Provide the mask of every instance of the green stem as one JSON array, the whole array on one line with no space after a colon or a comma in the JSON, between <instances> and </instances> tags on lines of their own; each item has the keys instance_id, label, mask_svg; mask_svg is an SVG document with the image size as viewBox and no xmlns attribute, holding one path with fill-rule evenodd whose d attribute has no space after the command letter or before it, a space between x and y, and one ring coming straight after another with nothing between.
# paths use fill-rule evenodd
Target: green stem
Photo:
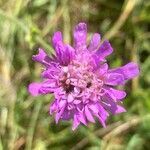
<instances>
[{"instance_id":1,"label":"green stem","mask_svg":"<svg viewBox=\"0 0 150 150\"><path fill-rule=\"evenodd\" d=\"M37 121L39 114L42 104L42 102L41 101L37 101L37 103L35 103L34 110L33 111L29 125L29 127L27 131L26 143L26 147L25 150L31 150L32 149L32 145L34 133Z\"/></svg>"}]
</instances>

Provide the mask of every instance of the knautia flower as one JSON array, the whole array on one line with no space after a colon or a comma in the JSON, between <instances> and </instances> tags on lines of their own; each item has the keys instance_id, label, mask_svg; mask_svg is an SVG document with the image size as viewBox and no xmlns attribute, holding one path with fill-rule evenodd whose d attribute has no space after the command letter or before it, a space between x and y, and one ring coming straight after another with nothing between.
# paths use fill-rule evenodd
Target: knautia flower
<instances>
[{"instance_id":1,"label":"knautia flower","mask_svg":"<svg viewBox=\"0 0 150 150\"><path fill-rule=\"evenodd\" d=\"M125 91L115 89L114 87L120 85L124 85L126 81L138 75L139 71L137 64L131 62L121 67L113 69L109 69L109 67L106 61L106 57L112 53L113 49L108 41L106 40L100 45L100 34L96 33L92 36L91 41L87 47L87 25L84 23L79 23L75 28L73 33L74 45L73 47L63 42L63 40L61 32L55 32L52 38L52 43L55 50L55 55L49 57L43 49L39 49L39 54L32 56L33 60L43 64L45 68L42 74L43 81L40 83L30 83L28 90L33 96L37 96L43 94L54 94L55 99L52 103L50 107L50 114L54 114L56 123L60 120L73 120L73 124L72 128L73 130L77 128L79 124L87 125L89 121L94 123L96 118L97 118L104 128L106 127L105 122L110 113L115 114L121 113L127 111L120 105L122 100L126 95Z\"/></svg>"}]
</instances>

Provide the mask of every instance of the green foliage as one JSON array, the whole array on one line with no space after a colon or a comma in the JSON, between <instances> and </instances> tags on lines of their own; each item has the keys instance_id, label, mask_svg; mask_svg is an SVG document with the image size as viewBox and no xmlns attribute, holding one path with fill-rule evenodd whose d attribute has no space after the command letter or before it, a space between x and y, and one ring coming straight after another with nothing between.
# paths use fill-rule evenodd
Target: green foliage
<instances>
[{"instance_id":1,"label":"green foliage","mask_svg":"<svg viewBox=\"0 0 150 150\"><path fill-rule=\"evenodd\" d=\"M1 0L0 3L0 150L19 150L23 149L28 150L65 150L70 149L75 150L79 149L96 150L131 150L135 149L140 150L149 150L150 146L150 57L150 0L92 0L94 1L86 0L65 0L61 1L57 0ZM50 41L53 32L59 30L63 32L64 40L71 43L72 39L71 31L76 23L83 21L88 22L89 32L89 38L93 32L100 32L104 38L108 38L112 44L114 49L114 54L109 58L110 66L115 67L126 63L132 61L139 63L141 72L140 76L127 84L125 88L128 93L128 95L124 102L128 111L117 116L111 116L107 123L108 127L104 130L98 122L95 124L91 124L87 127L80 126L75 132L71 131L71 121L67 122L62 121L56 126L53 117L49 116L49 105L53 99L52 95L41 96L37 98L32 97L27 91L28 84L32 81L39 81L39 75L43 67L38 64L31 61L31 56L37 52L38 47L44 47L49 54L54 53Z\"/></svg>"}]
</instances>

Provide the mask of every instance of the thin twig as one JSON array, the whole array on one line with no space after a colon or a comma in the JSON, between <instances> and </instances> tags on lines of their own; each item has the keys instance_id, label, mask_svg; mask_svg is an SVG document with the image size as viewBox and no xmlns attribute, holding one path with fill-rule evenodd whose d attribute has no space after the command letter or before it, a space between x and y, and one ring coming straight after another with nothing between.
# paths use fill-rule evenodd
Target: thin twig
<instances>
[{"instance_id":1,"label":"thin twig","mask_svg":"<svg viewBox=\"0 0 150 150\"><path fill-rule=\"evenodd\" d=\"M142 117L137 117L130 119L126 122L113 129L113 130L103 137L103 143L101 147L103 150L106 150L107 148L107 146L110 140L115 137L120 135L130 130L134 127L135 127L145 119L150 117L150 114L149 114L145 116L141 118Z\"/></svg>"},{"instance_id":2,"label":"thin twig","mask_svg":"<svg viewBox=\"0 0 150 150\"><path fill-rule=\"evenodd\" d=\"M23 144L24 146L25 140L25 138L24 137L20 137L15 143L14 146L14 150L16 150L20 149Z\"/></svg>"},{"instance_id":3,"label":"thin twig","mask_svg":"<svg viewBox=\"0 0 150 150\"><path fill-rule=\"evenodd\" d=\"M106 127L108 128L103 128L95 131L93 134L97 136L101 137L108 133L109 132L113 129L121 124L120 120L119 122L114 123L108 126ZM86 137L84 138L71 149L72 150L77 150L82 149L87 143L88 145L89 140L89 137Z\"/></svg>"},{"instance_id":4,"label":"thin twig","mask_svg":"<svg viewBox=\"0 0 150 150\"><path fill-rule=\"evenodd\" d=\"M115 136L119 135L128 130L132 128L133 127L137 126L141 120L141 118L137 118L139 117L135 118L131 119L133 120L128 120L128 121L120 125L115 128L109 133L105 136L104 137L103 139L106 141Z\"/></svg>"},{"instance_id":5,"label":"thin twig","mask_svg":"<svg viewBox=\"0 0 150 150\"><path fill-rule=\"evenodd\" d=\"M43 37L46 36L49 31L54 27L55 27L58 21L63 14L65 9L64 7L58 7L56 11L52 17L47 23L46 27L44 28L42 32L43 34L42 33Z\"/></svg>"},{"instance_id":6,"label":"thin twig","mask_svg":"<svg viewBox=\"0 0 150 150\"><path fill-rule=\"evenodd\" d=\"M110 30L104 35L104 39L110 39L115 36L115 35L123 25L130 14L134 8L137 2L137 0L128 0L126 5L118 19ZM125 2L126 4L126 1Z\"/></svg>"},{"instance_id":7,"label":"thin twig","mask_svg":"<svg viewBox=\"0 0 150 150\"><path fill-rule=\"evenodd\" d=\"M103 128L99 130L97 130L92 134L94 134L99 137L103 137L103 141L104 139L105 143L108 143L105 141L107 141L113 137L121 134L125 132L126 131L127 131L136 126L141 122L143 121L143 119L150 117L150 113L149 115L147 115L144 117L143 118L137 117L131 119L131 118L125 122L124 123L120 121L112 124L108 126L106 127L108 128ZM77 150L82 149L87 143L88 145L89 140L89 139L90 138L86 137L84 138L71 149L72 150ZM102 149L104 149L105 145L104 147L104 144Z\"/></svg>"},{"instance_id":8,"label":"thin twig","mask_svg":"<svg viewBox=\"0 0 150 150\"><path fill-rule=\"evenodd\" d=\"M26 144L26 150L31 150L32 148L32 143L34 134L35 128L39 114L42 104L42 102L41 101L37 101L37 103L35 103L35 105L31 118L29 125L28 132L27 130Z\"/></svg>"}]
</instances>

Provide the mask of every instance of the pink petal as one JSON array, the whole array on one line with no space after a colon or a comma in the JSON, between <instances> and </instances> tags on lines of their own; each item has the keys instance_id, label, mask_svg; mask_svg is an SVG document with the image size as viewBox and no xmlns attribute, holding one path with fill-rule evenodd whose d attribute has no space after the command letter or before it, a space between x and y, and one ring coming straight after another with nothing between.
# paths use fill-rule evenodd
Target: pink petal
<instances>
[{"instance_id":1,"label":"pink petal","mask_svg":"<svg viewBox=\"0 0 150 150\"><path fill-rule=\"evenodd\" d=\"M73 114L71 111L65 110L63 114L62 115L62 119L64 120L68 120L72 118Z\"/></svg>"},{"instance_id":2,"label":"pink petal","mask_svg":"<svg viewBox=\"0 0 150 150\"><path fill-rule=\"evenodd\" d=\"M99 65L99 67L97 71L96 72L99 76L103 76L106 72L107 74L108 68L108 64L106 63Z\"/></svg>"},{"instance_id":3,"label":"pink petal","mask_svg":"<svg viewBox=\"0 0 150 150\"><path fill-rule=\"evenodd\" d=\"M56 113L55 119L56 125L64 112L66 106L66 102L59 112Z\"/></svg>"},{"instance_id":4,"label":"pink petal","mask_svg":"<svg viewBox=\"0 0 150 150\"><path fill-rule=\"evenodd\" d=\"M77 105L81 103L83 101L79 100L74 100L73 103Z\"/></svg>"},{"instance_id":5,"label":"pink petal","mask_svg":"<svg viewBox=\"0 0 150 150\"><path fill-rule=\"evenodd\" d=\"M105 84L114 86L124 84L124 80L125 82L123 75L118 73L108 73L107 76L107 81L106 79Z\"/></svg>"},{"instance_id":6,"label":"pink petal","mask_svg":"<svg viewBox=\"0 0 150 150\"><path fill-rule=\"evenodd\" d=\"M80 120L79 122L78 118L76 114L74 114L73 123L72 130L75 130L78 126L80 124Z\"/></svg>"},{"instance_id":7,"label":"pink petal","mask_svg":"<svg viewBox=\"0 0 150 150\"><path fill-rule=\"evenodd\" d=\"M112 98L111 100L111 98L107 93L104 98L103 96L102 105L105 109L109 111L113 114L122 113L120 112L125 112L126 110L121 106L114 102Z\"/></svg>"},{"instance_id":8,"label":"pink petal","mask_svg":"<svg viewBox=\"0 0 150 150\"><path fill-rule=\"evenodd\" d=\"M58 32L55 32L52 38L52 42L54 49L56 47L57 43L61 41L62 42L63 41L62 34L60 31L56 31Z\"/></svg>"},{"instance_id":9,"label":"pink petal","mask_svg":"<svg viewBox=\"0 0 150 150\"><path fill-rule=\"evenodd\" d=\"M32 58L33 60L38 62L44 65L46 65L46 66L51 64L52 59L48 56L44 50L39 48L39 51L37 55L33 55Z\"/></svg>"},{"instance_id":10,"label":"pink petal","mask_svg":"<svg viewBox=\"0 0 150 150\"><path fill-rule=\"evenodd\" d=\"M87 125L86 119L84 113L82 112L78 112L78 114L77 115L81 123L84 123L82 124Z\"/></svg>"},{"instance_id":11,"label":"pink petal","mask_svg":"<svg viewBox=\"0 0 150 150\"><path fill-rule=\"evenodd\" d=\"M108 113L100 104L97 104L99 112L99 116L101 117L104 122L105 122L109 114Z\"/></svg>"},{"instance_id":12,"label":"pink petal","mask_svg":"<svg viewBox=\"0 0 150 150\"><path fill-rule=\"evenodd\" d=\"M87 31L87 25L84 23L80 23L77 25L76 26L74 30L74 35L73 33L74 37L74 41L75 49L79 49L78 50L86 46Z\"/></svg>"},{"instance_id":13,"label":"pink petal","mask_svg":"<svg viewBox=\"0 0 150 150\"><path fill-rule=\"evenodd\" d=\"M102 124L103 127L106 128L105 120L98 114L96 114L96 116L101 124Z\"/></svg>"},{"instance_id":14,"label":"pink petal","mask_svg":"<svg viewBox=\"0 0 150 150\"><path fill-rule=\"evenodd\" d=\"M98 118L101 122L104 127L105 125L105 123L104 123L108 116L108 113L106 111L100 104L96 103L97 104L91 104L89 107L93 112L94 115L98 117Z\"/></svg>"},{"instance_id":15,"label":"pink petal","mask_svg":"<svg viewBox=\"0 0 150 150\"><path fill-rule=\"evenodd\" d=\"M139 74L139 68L137 64L132 62L129 63L124 66L114 69L109 70L110 73L118 73L123 75L124 79L124 80L128 80L135 77Z\"/></svg>"},{"instance_id":16,"label":"pink petal","mask_svg":"<svg viewBox=\"0 0 150 150\"><path fill-rule=\"evenodd\" d=\"M68 94L67 100L69 104L70 103L73 102L74 98L72 94Z\"/></svg>"},{"instance_id":17,"label":"pink petal","mask_svg":"<svg viewBox=\"0 0 150 150\"><path fill-rule=\"evenodd\" d=\"M56 53L58 61L61 65L68 65L70 61L74 58L75 52L75 51L71 46L63 44L64 43L61 42L57 43L57 44L55 48Z\"/></svg>"},{"instance_id":18,"label":"pink petal","mask_svg":"<svg viewBox=\"0 0 150 150\"><path fill-rule=\"evenodd\" d=\"M92 38L90 42L90 44L88 48L89 51L93 51L97 49L100 43L100 37L101 39L100 34L96 33L95 33Z\"/></svg>"},{"instance_id":19,"label":"pink petal","mask_svg":"<svg viewBox=\"0 0 150 150\"><path fill-rule=\"evenodd\" d=\"M120 100L126 97L126 92L124 91L111 88L107 87L106 90L106 91L110 96L113 100Z\"/></svg>"},{"instance_id":20,"label":"pink petal","mask_svg":"<svg viewBox=\"0 0 150 150\"><path fill-rule=\"evenodd\" d=\"M30 85L29 83L28 90L29 91L31 95L36 96L40 95L40 92L39 91L42 85L41 83L31 83Z\"/></svg>"},{"instance_id":21,"label":"pink petal","mask_svg":"<svg viewBox=\"0 0 150 150\"><path fill-rule=\"evenodd\" d=\"M90 111L86 105L85 107L85 114L87 119L91 122L95 123L95 121Z\"/></svg>"},{"instance_id":22,"label":"pink petal","mask_svg":"<svg viewBox=\"0 0 150 150\"><path fill-rule=\"evenodd\" d=\"M90 107L89 108L93 111L94 114L98 114L99 111L96 105L92 104L88 106Z\"/></svg>"},{"instance_id":23,"label":"pink petal","mask_svg":"<svg viewBox=\"0 0 150 150\"><path fill-rule=\"evenodd\" d=\"M105 40L97 51L96 53L100 58L104 58L109 55L113 52L113 49L110 44L109 41Z\"/></svg>"},{"instance_id":24,"label":"pink petal","mask_svg":"<svg viewBox=\"0 0 150 150\"><path fill-rule=\"evenodd\" d=\"M54 100L50 106L49 112L51 116L52 114L52 113L57 111L58 107L57 102L57 100Z\"/></svg>"},{"instance_id":25,"label":"pink petal","mask_svg":"<svg viewBox=\"0 0 150 150\"><path fill-rule=\"evenodd\" d=\"M126 109L123 107L119 105L117 105L117 107L115 111L112 113L116 114L124 112L126 112Z\"/></svg>"}]
</instances>

